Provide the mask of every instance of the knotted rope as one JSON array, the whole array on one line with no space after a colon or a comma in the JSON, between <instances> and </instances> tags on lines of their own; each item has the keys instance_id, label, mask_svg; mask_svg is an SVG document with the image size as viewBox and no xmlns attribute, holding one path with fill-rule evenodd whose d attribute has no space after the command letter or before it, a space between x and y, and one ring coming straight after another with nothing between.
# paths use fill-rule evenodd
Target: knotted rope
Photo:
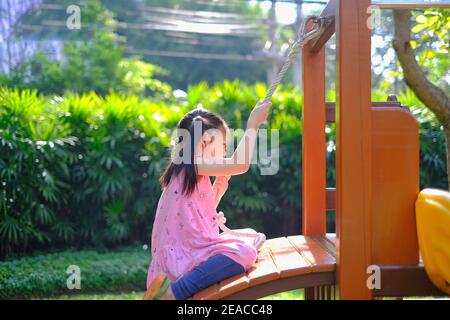
<instances>
[{"instance_id":1,"label":"knotted rope","mask_svg":"<svg viewBox=\"0 0 450 320\"><path fill-rule=\"evenodd\" d=\"M290 66L293 62L296 57L299 53L301 48L310 40L316 37L322 33L325 26L325 18L319 18L315 16L309 16L308 18L304 19L302 23L299 31L298 38L293 44L289 53L282 67L277 76L271 85L270 88L262 103L269 102L276 89L284 77ZM309 32L305 34L306 25L310 20L314 20L314 24L313 28Z\"/></svg>"}]
</instances>

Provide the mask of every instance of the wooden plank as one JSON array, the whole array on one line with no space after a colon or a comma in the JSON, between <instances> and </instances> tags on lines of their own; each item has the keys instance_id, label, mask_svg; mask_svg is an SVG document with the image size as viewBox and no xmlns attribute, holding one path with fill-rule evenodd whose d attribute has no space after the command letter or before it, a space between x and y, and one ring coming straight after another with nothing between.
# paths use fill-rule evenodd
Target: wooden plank
<instances>
[{"instance_id":1,"label":"wooden plank","mask_svg":"<svg viewBox=\"0 0 450 320\"><path fill-rule=\"evenodd\" d=\"M324 47L327 41L332 37L335 32L335 22L336 8L337 0L330 0L325 7L319 16L327 19L324 30L320 36L314 39L309 42L309 49L312 52L317 52Z\"/></svg>"},{"instance_id":2,"label":"wooden plank","mask_svg":"<svg viewBox=\"0 0 450 320\"><path fill-rule=\"evenodd\" d=\"M335 103L333 102L326 102L326 119L327 123L335 123ZM391 101L388 101L384 102L372 102L372 108L387 107L396 107L403 108L401 107L407 108L406 106L402 106L400 102Z\"/></svg>"},{"instance_id":3,"label":"wooden plank","mask_svg":"<svg viewBox=\"0 0 450 320\"><path fill-rule=\"evenodd\" d=\"M325 237L325 239L329 241L335 248L336 246L336 233L327 233Z\"/></svg>"},{"instance_id":4,"label":"wooden plank","mask_svg":"<svg viewBox=\"0 0 450 320\"><path fill-rule=\"evenodd\" d=\"M336 119L335 111L336 113L336 111L334 102L326 102L325 106L326 110L326 122L329 123L335 123ZM402 107L400 103L400 102L391 101L388 101L384 102L372 102L372 108L377 107L397 107L401 108ZM407 108L406 106L403 107Z\"/></svg>"},{"instance_id":5,"label":"wooden plank","mask_svg":"<svg viewBox=\"0 0 450 320\"><path fill-rule=\"evenodd\" d=\"M423 8L421 9L430 8L450 8L450 0L436 0L432 1L428 0L414 0L416 1L408 0L372 0L371 3L377 6L381 9L416 9Z\"/></svg>"},{"instance_id":6,"label":"wooden plank","mask_svg":"<svg viewBox=\"0 0 450 320\"><path fill-rule=\"evenodd\" d=\"M373 212L372 227L373 231L372 248L372 263L381 265L390 264L403 265L407 264L412 265L419 263L419 249L417 233L417 225L415 205L420 189L420 160L419 125L414 115L400 107L383 107L372 108L372 161L374 165L372 170Z\"/></svg>"},{"instance_id":7,"label":"wooden plank","mask_svg":"<svg viewBox=\"0 0 450 320\"><path fill-rule=\"evenodd\" d=\"M282 278L255 286L253 286L229 296L225 297L224 300L253 300L277 293L294 290L294 289L307 288L324 285L331 285L335 284L335 272L323 272L319 273L311 273L290 277Z\"/></svg>"},{"instance_id":8,"label":"wooden plank","mask_svg":"<svg viewBox=\"0 0 450 320\"><path fill-rule=\"evenodd\" d=\"M336 293L336 287L333 285L321 285L323 286L319 286L312 288L308 288L310 289L308 295L308 300L336 300L336 296L335 291Z\"/></svg>"},{"instance_id":9,"label":"wooden plank","mask_svg":"<svg viewBox=\"0 0 450 320\"><path fill-rule=\"evenodd\" d=\"M325 48L323 48L316 53L312 53L305 46L303 49L303 70L304 98L302 112L303 125L302 160L302 226L304 235L323 235L326 231L326 197L325 193L326 183L326 136L325 131L326 117L324 108L317 107L325 104Z\"/></svg>"},{"instance_id":10,"label":"wooden plank","mask_svg":"<svg viewBox=\"0 0 450 320\"><path fill-rule=\"evenodd\" d=\"M333 102L326 102L325 106L326 110L326 122L329 123L335 123L336 119L335 114L335 103Z\"/></svg>"},{"instance_id":11,"label":"wooden plank","mask_svg":"<svg viewBox=\"0 0 450 320\"><path fill-rule=\"evenodd\" d=\"M326 239L326 237L322 236L312 236L314 237L310 237L319 244L323 248L334 257L336 257L336 246Z\"/></svg>"},{"instance_id":12,"label":"wooden plank","mask_svg":"<svg viewBox=\"0 0 450 320\"><path fill-rule=\"evenodd\" d=\"M215 284L211 286L194 295L192 298L188 299L189 300L215 300L219 299L219 284Z\"/></svg>"},{"instance_id":13,"label":"wooden plank","mask_svg":"<svg viewBox=\"0 0 450 320\"><path fill-rule=\"evenodd\" d=\"M371 140L371 30L366 26L369 18L368 8L371 0L338 0L336 20L337 83L336 122L336 182L337 196L336 219L337 245L337 277L340 299L371 299L371 293L366 284L367 276L366 272L367 266L371 264L371 216L372 206L371 173L372 169L371 156L372 149Z\"/></svg>"},{"instance_id":14,"label":"wooden plank","mask_svg":"<svg viewBox=\"0 0 450 320\"><path fill-rule=\"evenodd\" d=\"M312 238L300 236L291 236L285 239L285 237L267 240L265 244L260 250L256 264L245 274L237 275L212 286L198 293L190 299L201 300L229 299L250 297L250 299L254 299L265 296L265 292L277 293L303 287L312 287L316 285L325 285L334 283L334 271L335 269L334 258L316 242ZM321 274L317 276L311 275L311 271ZM281 278L290 280L287 282L279 282ZM290 288L294 283L298 283L297 287Z\"/></svg>"},{"instance_id":15,"label":"wooden plank","mask_svg":"<svg viewBox=\"0 0 450 320\"><path fill-rule=\"evenodd\" d=\"M418 296L445 296L445 294L435 287L428 277L424 268L423 265L380 265L380 278L381 282L380 289L373 289L373 295L377 297L381 297L385 296L389 297Z\"/></svg>"},{"instance_id":16,"label":"wooden plank","mask_svg":"<svg viewBox=\"0 0 450 320\"><path fill-rule=\"evenodd\" d=\"M334 188L326 188L326 210L332 211L336 210L336 189Z\"/></svg>"},{"instance_id":17,"label":"wooden plank","mask_svg":"<svg viewBox=\"0 0 450 320\"><path fill-rule=\"evenodd\" d=\"M291 243L296 249L309 263L312 267L312 272L319 272L334 271L336 264L335 258L328 252L319 244L311 238L299 235L297 236L289 236L288 239Z\"/></svg>"},{"instance_id":18,"label":"wooden plank","mask_svg":"<svg viewBox=\"0 0 450 320\"><path fill-rule=\"evenodd\" d=\"M249 285L252 286L277 279L280 277L279 272L276 266L266 245L266 244L259 250L258 258L254 266L247 272L247 276L249 280Z\"/></svg>"},{"instance_id":19,"label":"wooden plank","mask_svg":"<svg viewBox=\"0 0 450 320\"><path fill-rule=\"evenodd\" d=\"M312 266L300 255L287 238L283 237L267 240L266 243L271 255L274 262L279 272L281 278L289 277L304 274L310 273L312 270Z\"/></svg>"},{"instance_id":20,"label":"wooden plank","mask_svg":"<svg viewBox=\"0 0 450 320\"><path fill-rule=\"evenodd\" d=\"M305 288L304 291L304 300L315 300L315 287L308 287L310 288Z\"/></svg>"},{"instance_id":21,"label":"wooden plank","mask_svg":"<svg viewBox=\"0 0 450 320\"><path fill-rule=\"evenodd\" d=\"M245 274L240 274L232 277L228 279L224 280L219 283L219 295L220 299L235 293L243 290L249 287L249 280L246 274L244 273Z\"/></svg>"}]
</instances>

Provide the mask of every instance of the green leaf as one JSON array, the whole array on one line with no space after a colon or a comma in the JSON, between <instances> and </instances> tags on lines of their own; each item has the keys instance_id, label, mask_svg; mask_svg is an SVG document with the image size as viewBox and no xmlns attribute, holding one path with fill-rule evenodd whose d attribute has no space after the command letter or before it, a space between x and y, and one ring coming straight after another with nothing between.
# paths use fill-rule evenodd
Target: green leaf
<instances>
[{"instance_id":1,"label":"green leaf","mask_svg":"<svg viewBox=\"0 0 450 320\"><path fill-rule=\"evenodd\" d=\"M426 27L427 29L427 25L425 24L418 24L412 28L412 32L414 33L418 33L425 29Z\"/></svg>"},{"instance_id":2,"label":"green leaf","mask_svg":"<svg viewBox=\"0 0 450 320\"><path fill-rule=\"evenodd\" d=\"M423 15L418 15L416 18L416 22L420 24L425 24L427 21L427 17L426 17Z\"/></svg>"}]
</instances>

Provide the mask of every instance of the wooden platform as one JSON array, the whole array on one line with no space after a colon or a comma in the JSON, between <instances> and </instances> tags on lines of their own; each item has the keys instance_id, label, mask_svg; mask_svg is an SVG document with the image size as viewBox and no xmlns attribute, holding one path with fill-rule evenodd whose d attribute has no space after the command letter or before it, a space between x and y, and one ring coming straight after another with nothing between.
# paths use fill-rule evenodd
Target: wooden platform
<instances>
[{"instance_id":1,"label":"wooden platform","mask_svg":"<svg viewBox=\"0 0 450 320\"><path fill-rule=\"evenodd\" d=\"M252 300L276 293L302 288L317 287L335 285L335 267L336 269L334 234L328 234L327 237L306 237L301 235L269 239L260 250L257 261L254 266L247 273L238 275L214 285L195 295L192 299L197 300L214 300L221 299Z\"/></svg>"}]
</instances>

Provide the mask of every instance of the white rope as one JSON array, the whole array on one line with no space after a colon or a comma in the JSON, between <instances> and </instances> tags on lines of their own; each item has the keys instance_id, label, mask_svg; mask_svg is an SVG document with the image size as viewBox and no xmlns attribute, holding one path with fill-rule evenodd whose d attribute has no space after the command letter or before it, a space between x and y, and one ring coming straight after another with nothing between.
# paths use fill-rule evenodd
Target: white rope
<instances>
[{"instance_id":1,"label":"white rope","mask_svg":"<svg viewBox=\"0 0 450 320\"><path fill-rule=\"evenodd\" d=\"M309 16L308 18L304 19L301 25L300 30L298 36L298 40L293 44L289 53L280 71L275 79L271 85L270 88L262 103L269 102L276 89L284 77L290 66L296 57L299 53L301 48L310 40L316 37L322 33L325 25L325 18L319 18L315 16ZM311 31L305 34L306 25L310 20L314 20L315 23Z\"/></svg>"}]
</instances>

